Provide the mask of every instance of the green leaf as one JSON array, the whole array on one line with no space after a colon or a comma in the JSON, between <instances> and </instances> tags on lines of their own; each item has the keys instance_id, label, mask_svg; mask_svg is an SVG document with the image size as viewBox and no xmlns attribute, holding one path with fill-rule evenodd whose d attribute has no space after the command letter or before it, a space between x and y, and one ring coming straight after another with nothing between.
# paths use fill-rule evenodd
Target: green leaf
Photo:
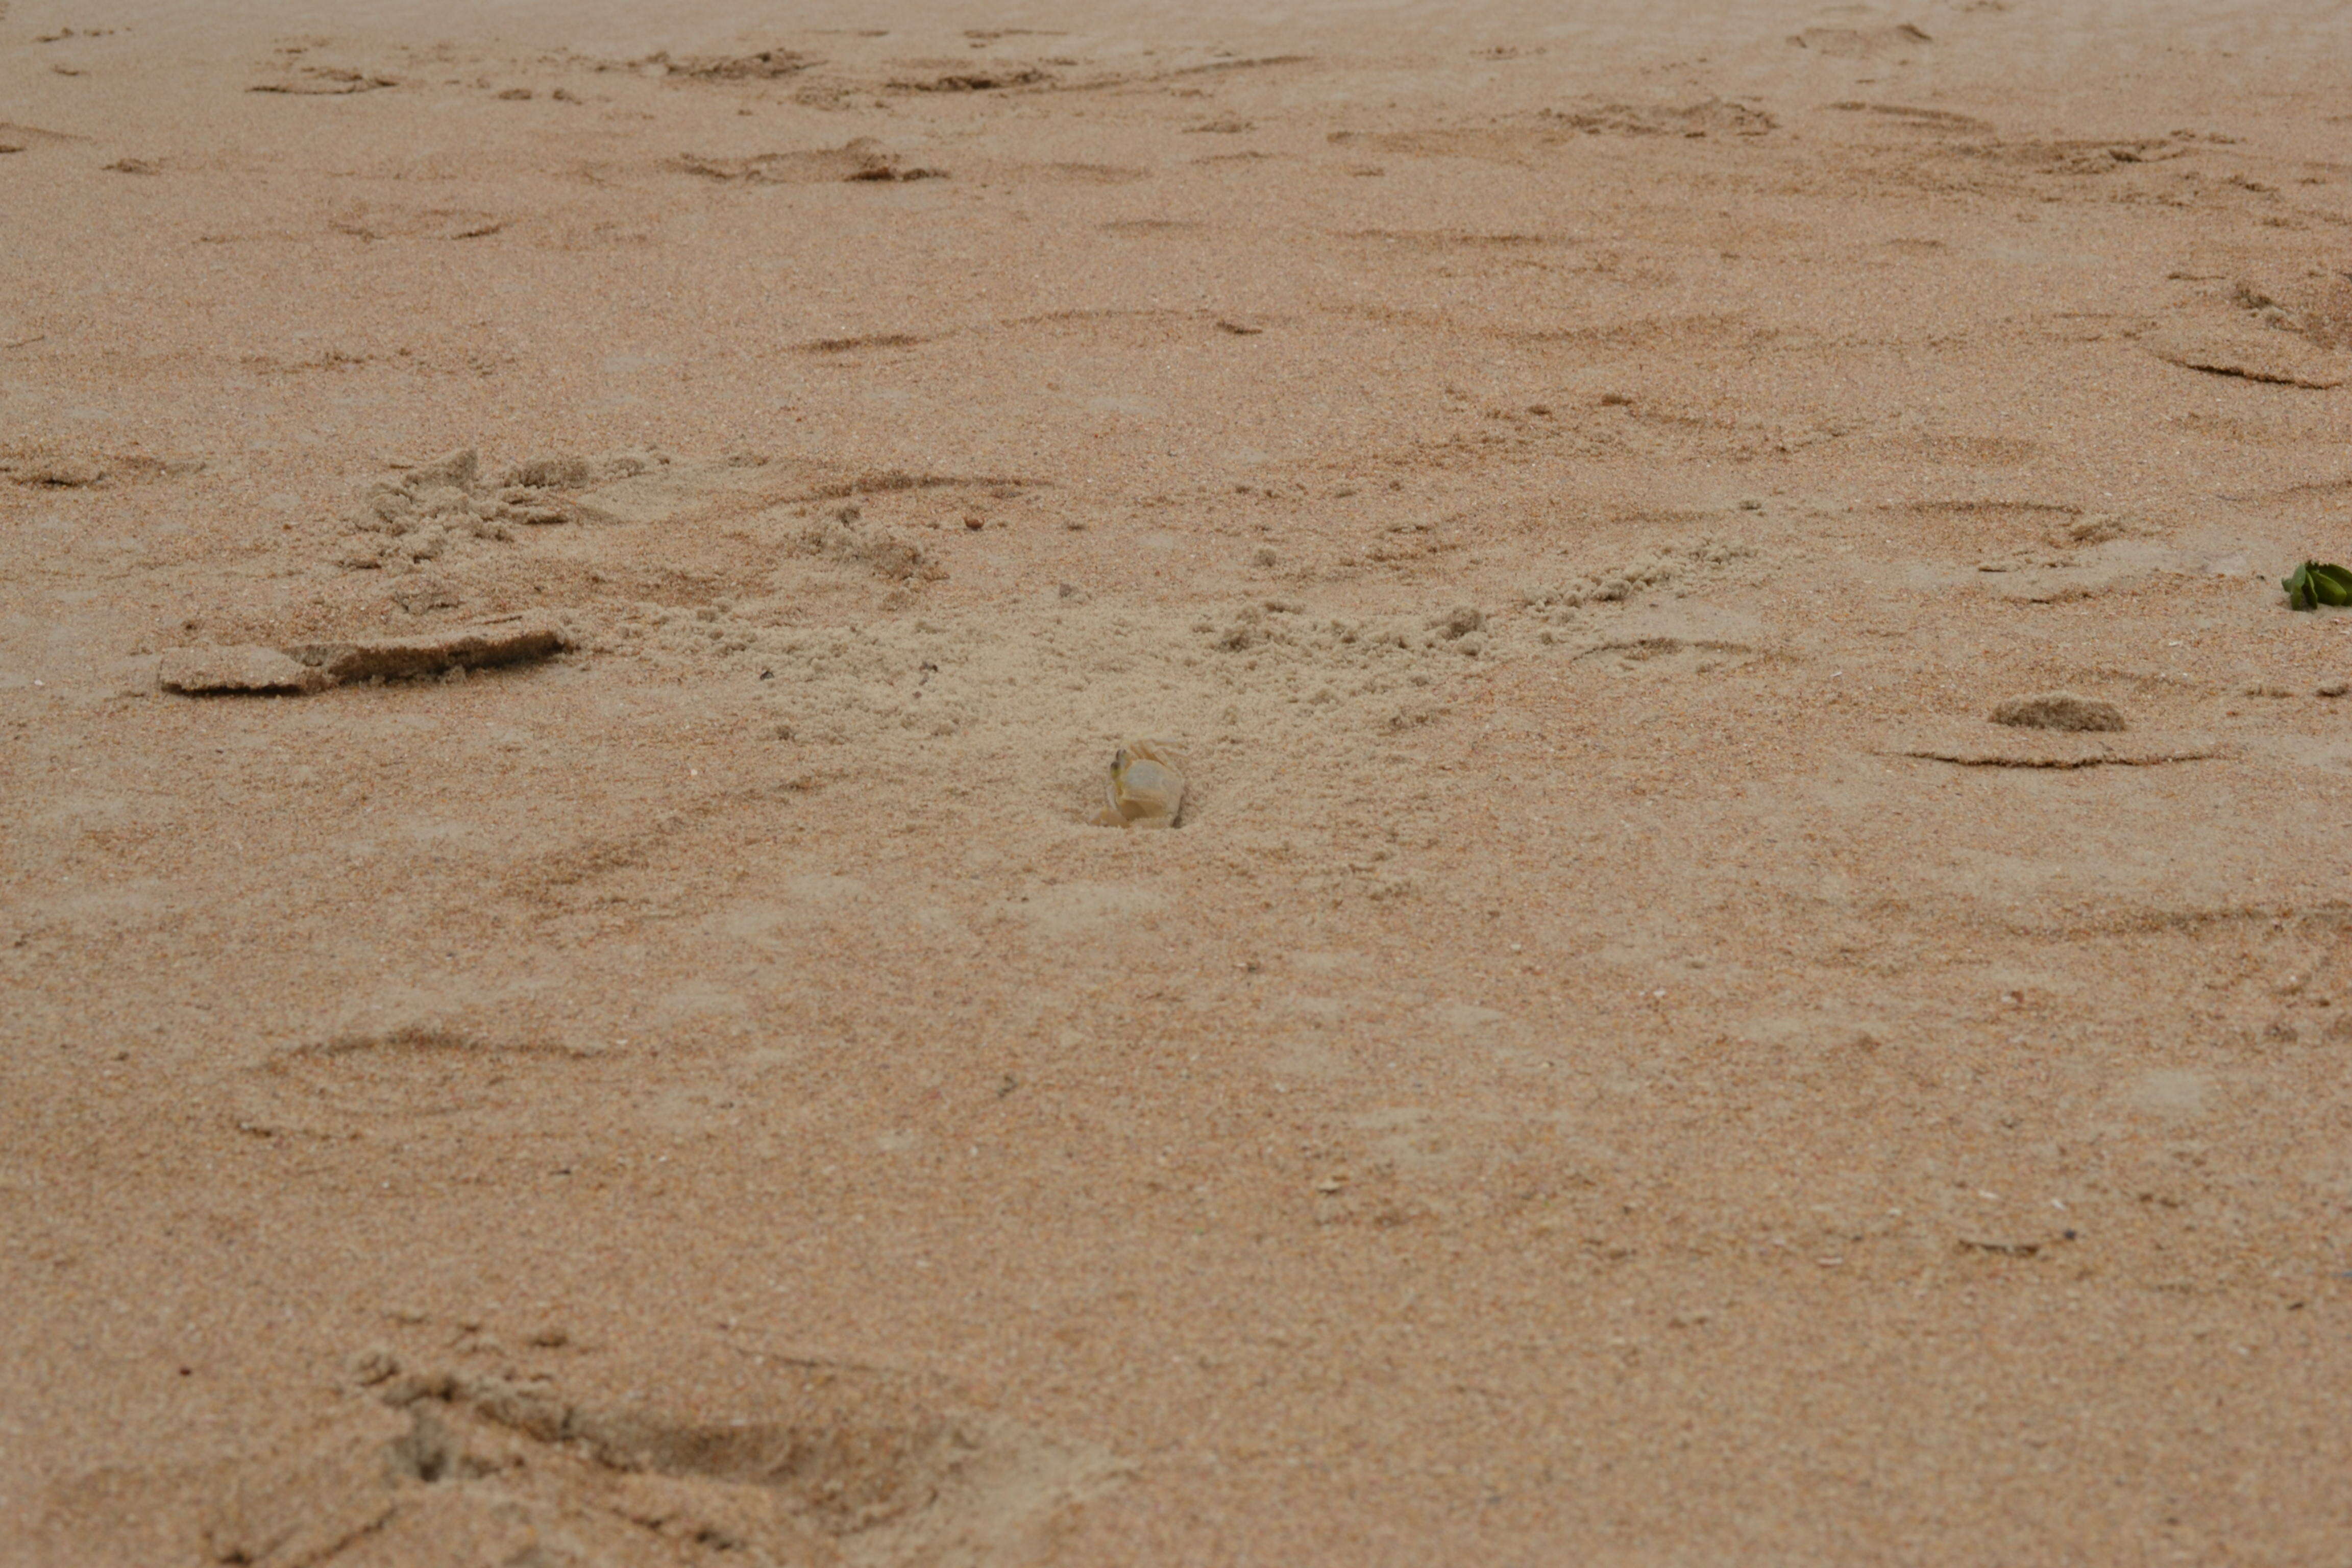
<instances>
[{"instance_id":1,"label":"green leaf","mask_svg":"<svg viewBox=\"0 0 2352 1568\"><path fill-rule=\"evenodd\" d=\"M2282 581L2292 610L2310 611L2323 605L2333 606L2352 605L2352 572L2340 565L2305 561L2290 578Z\"/></svg>"}]
</instances>

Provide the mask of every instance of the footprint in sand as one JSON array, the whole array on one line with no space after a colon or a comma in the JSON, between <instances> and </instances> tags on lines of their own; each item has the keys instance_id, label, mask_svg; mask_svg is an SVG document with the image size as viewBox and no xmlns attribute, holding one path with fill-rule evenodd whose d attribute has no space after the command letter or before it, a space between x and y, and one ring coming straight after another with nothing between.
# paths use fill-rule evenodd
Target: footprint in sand
<instances>
[{"instance_id":1,"label":"footprint in sand","mask_svg":"<svg viewBox=\"0 0 2352 1568\"><path fill-rule=\"evenodd\" d=\"M803 1340L755 1333L712 1342L706 1352L727 1368L719 1402L702 1387L622 1399L567 1396L556 1376L580 1351L569 1325L533 1317L499 1328L475 1319L451 1331L414 1307L387 1311L388 1337L345 1358L340 1407L194 1471L102 1470L53 1490L34 1528L46 1561L197 1561L274 1564L325 1563L362 1541L369 1562L546 1561L543 1542L561 1541L565 1562L709 1561L719 1552L773 1563L1008 1561L1034 1543L1040 1522L1069 1512L1123 1479L1128 1470L1107 1448L955 1405L923 1378L816 1357ZM431 1335L438 1359L407 1348ZM639 1374L642 1387L664 1388L660 1376Z\"/></svg>"},{"instance_id":2,"label":"footprint in sand","mask_svg":"<svg viewBox=\"0 0 2352 1568\"><path fill-rule=\"evenodd\" d=\"M247 86L247 92L299 96L341 96L391 88L400 85L396 79L378 73L336 66L301 65Z\"/></svg>"},{"instance_id":3,"label":"footprint in sand","mask_svg":"<svg viewBox=\"0 0 2352 1568\"><path fill-rule=\"evenodd\" d=\"M1915 52L1935 42L1931 37L1917 26L1906 23L1867 27L1834 26L1810 26L1789 37L1789 44L1831 58L1870 58L1893 54Z\"/></svg>"},{"instance_id":4,"label":"footprint in sand","mask_svg":"<svg viewBox=\"0 0 2352 1568\"><path fill-rule=\"evenodd\" d=\"M684 153L669 162L669 168L716 181L761 184L795 184L835 183L901 183L948 177L945 170L906 163L898 153L887 152L874 139L860 136L837 148L786 153L771 153L730 159Z\"/></svg>"}]
</instances>

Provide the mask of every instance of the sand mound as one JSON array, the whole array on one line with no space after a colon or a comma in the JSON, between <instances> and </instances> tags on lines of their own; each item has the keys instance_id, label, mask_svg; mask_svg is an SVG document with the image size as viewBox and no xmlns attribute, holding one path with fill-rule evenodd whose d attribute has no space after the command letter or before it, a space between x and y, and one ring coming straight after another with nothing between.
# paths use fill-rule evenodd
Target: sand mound
<instances>
[{"instance_id":1,"label":"sand mound","mask_svg":"<svg viewBox=\"0 0 2352 1568\"><path fill-rule=\"evenodd\" d=\"M193 695L299 693L321 689L333 683L323 670L302 663L281 650L251 646L165 649L159 662L158 683L163 690Z\"/></svg>"},{"instance_id":2,"label":"sand mound","mask_svg":"<svg viewBox=\"0 0 2352 1568\"><path fill-rule=\"evenodd\" d=\"M2007 699L1993 709L1990 716L1991 722L2013 727L2066 731L2120 731L2128 727L2122 712L2113 704L2064 691Z\"/></svg>"},{"instance_id":3,"label":"sand mound","mask_svg":"<svg viewBox=\"0 0 2352 1568\"><path fill-rule=\"evenodd\" d=\"M314 691L346 682L406 679L544 659L570 646L569 633L548 619L518 617L505 623L448 629L414 636L299 645L283 649L252 647L169 649L161 658L157 681L164 690L190 695L289 693Z\"/></svg>"}]
</instances>

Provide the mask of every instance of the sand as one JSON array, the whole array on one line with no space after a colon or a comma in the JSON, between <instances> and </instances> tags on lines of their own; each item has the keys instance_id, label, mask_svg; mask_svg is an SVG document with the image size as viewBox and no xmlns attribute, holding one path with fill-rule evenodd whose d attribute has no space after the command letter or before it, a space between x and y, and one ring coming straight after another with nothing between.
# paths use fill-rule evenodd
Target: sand
<instances>
[{"instance_id":1,"label":"sand","mask_svg":"<svg viewBox=\"0 0 2352 1568\"><path fill-rule=\"evenodd\" d=\"M0 4L0 1563L51 1564L2352 1563L2352 611L2290 612L2278 583L2304 559L2352 560L2352 42L2323 3L1447 5L222 5ZM1100 827L1113 752L1143 737L1184 758L1180 827ZM2123 729L1991 721L2053 692Z\"/></svg>"}]
</instances>

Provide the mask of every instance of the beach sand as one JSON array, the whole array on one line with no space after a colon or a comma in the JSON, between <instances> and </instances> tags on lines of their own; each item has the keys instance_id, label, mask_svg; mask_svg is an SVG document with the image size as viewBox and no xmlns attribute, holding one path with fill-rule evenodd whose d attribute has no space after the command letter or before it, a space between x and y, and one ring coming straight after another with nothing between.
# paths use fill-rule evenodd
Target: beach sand
<instances>
[{"instance_id":1,"label":"beach sand","mask_svg":"<svg viewBox=\"0 0 2352 1568\"><path fill-rule=\"evenodd\" d=\"M5 1564L2346 1563L2352 1521L2352 611L2290 612L2278 583L2304 559L2352 559L2352 43L2326 3L1193 5L184 5L15 0L0 8L0 1553ZM1099 827L1112 754L1143 740L1182 760L1180 826Z\"/></svg>"}]
</instances>

